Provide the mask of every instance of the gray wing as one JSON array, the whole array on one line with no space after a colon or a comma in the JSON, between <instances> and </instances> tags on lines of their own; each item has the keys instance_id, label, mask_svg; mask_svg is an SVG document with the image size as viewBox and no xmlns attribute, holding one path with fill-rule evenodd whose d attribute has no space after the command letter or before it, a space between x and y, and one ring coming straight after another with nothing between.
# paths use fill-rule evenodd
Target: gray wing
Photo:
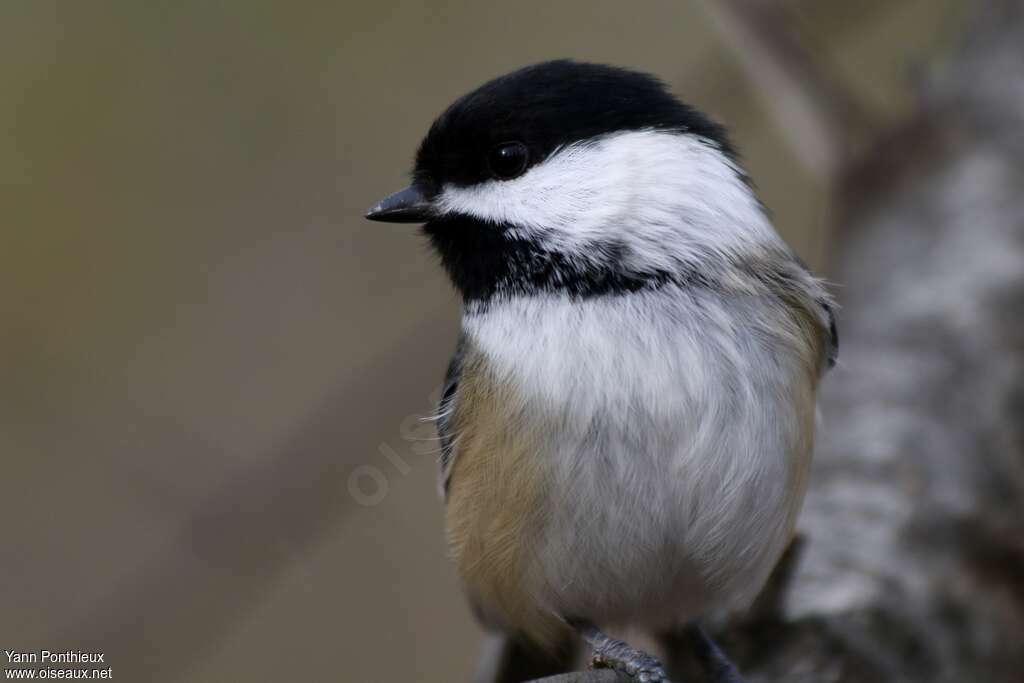
<instances>
[{"instance_id":1,"label":"gray wing","mask_svg":"<svg viewBox=\"0 0 1024 683\"><path fill-rule=\"evenodd\" d=\"M442 393L437 412L436 425L441 447L440 456L440 489L443 496L447 499L450 473L455 457L455 437L452 430L455 397L461 372L461 366L465 343L464 336L460 334L455 351L447 369L444 381Z\"/></svg>"}]
</instances>

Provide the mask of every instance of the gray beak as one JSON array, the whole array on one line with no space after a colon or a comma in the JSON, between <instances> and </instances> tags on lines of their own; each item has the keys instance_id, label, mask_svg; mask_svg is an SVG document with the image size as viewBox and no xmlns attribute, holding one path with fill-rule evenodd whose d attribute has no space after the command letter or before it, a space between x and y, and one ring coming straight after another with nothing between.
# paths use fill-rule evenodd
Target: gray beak
<instances>
[{"instance_id":1,"label":"gray beak","mask_svg":"<svg viewBox=\"0 0 1024 683\"><path fill-rule=\"evenodd\" d=\"M422 223L428 221L432 216L432 205L415 185L410 186L392 194L386 197L368 211L365 216L368 220L397 223Z\"/></svg>"}]
</instances>

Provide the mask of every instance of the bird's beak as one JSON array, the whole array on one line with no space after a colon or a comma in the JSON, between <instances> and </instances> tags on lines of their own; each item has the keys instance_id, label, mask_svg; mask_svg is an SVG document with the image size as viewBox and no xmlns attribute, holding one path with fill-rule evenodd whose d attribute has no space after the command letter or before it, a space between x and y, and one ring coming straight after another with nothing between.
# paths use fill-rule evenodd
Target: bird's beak
<instances>
[{"instance_id":1,"label":"bird's beak","mask_svg":"<svg viewBox=\"0 0 1024 683\"><path fill-rule=\"evenodd\" d=\"M422 223L427 221L433 216L433 205L414 184L386 197L370 209L365 216L368 220L397 223Z\"/></svg>"}]
</instances>

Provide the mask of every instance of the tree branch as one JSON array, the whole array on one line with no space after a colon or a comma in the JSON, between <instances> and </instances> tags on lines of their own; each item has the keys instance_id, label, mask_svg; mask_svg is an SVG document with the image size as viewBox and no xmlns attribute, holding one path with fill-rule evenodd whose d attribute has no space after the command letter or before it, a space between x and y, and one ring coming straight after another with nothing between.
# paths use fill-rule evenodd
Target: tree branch
<instances>
[{"instance_id":1,"label":"tree branch","mask_svg":"<svg viewBox=\"0 0 1024 683\"><path fill-rule=\"evenodd\" d=\"M797 157L810 172L819 177L833 178L849 159L854 143L877 129L877 123L853 93L819 56L812 55L788 20L783 10L776 3L753 0L700 0L699 4L708 16L712 27L748 76L780 131Z\"/></svg>"}]
</instances>

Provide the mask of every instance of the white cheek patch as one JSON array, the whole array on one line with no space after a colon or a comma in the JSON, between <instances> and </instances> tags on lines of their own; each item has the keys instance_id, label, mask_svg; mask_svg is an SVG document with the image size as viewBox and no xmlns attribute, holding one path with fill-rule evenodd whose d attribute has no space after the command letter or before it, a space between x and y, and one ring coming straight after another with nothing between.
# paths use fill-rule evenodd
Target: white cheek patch
<instances>
[{"instance_id":1,"label":"white cheek patch","mask_svg":"<svg viewBox=\"0 0 1024 683\"><path fill-rule=\"evenodd\" d=\"M678 132L645 130L617 133L565 146L515 180L493 180L471 187L445 186L438 199L439 210L512 226L514 233L572 257L587 259L603 258L594 245L613 244L620 248L625 267L640 270L675 267L681 262L694 262L713 253L729 252L779 240L737 166L709 141Z\"/></svg>"}]
</instances>

